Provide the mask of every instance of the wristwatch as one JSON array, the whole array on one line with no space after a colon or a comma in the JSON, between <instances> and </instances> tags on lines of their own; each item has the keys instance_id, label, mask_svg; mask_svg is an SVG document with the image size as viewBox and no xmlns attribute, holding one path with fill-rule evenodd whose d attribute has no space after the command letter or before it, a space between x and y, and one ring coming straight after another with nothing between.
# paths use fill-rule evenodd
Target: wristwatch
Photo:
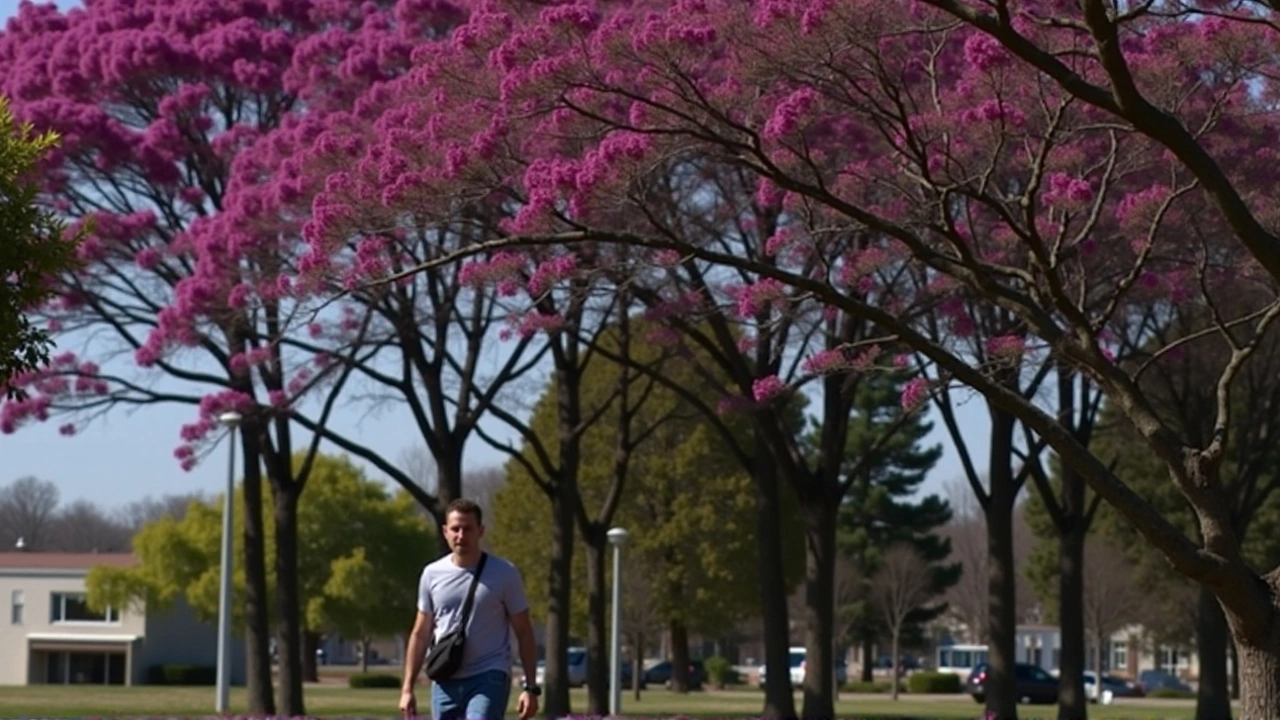
<instances>
[{"instance_id":1,"label":"wristwatch","mask_svg":"<svg viewBox=\"0 0 1280 720\"><path fill-rule=\"evenodd\" d=\"M536 684L528 683L523 684L523 691L528 693L533 696L536 697L540 696L541 692L540 687Z\"/></svg>"}]
</instances>

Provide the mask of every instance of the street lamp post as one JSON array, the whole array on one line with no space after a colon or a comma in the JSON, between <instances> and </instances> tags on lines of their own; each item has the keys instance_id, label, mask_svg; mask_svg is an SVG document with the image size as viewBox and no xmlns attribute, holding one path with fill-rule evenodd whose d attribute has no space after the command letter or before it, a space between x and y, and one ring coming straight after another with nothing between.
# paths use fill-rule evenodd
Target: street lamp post
<instances>
[{"instance_id":1,"label":"street lamp post","mask_svg":"<svg viewBox=\"0 0 1280 720\"><path fill-rule=\"evenodd\" d=\"M613 558L612 608L610 694L609 712L611 716L617 718L620 714L621 680L620 664L621 569L621 548L628 536L627 530L616 526L607 532L607 537L614 550ZM640 672L638 657L632 672Z\"/></svg>"},{"instance_id":2,"label":"street lamp post","mask_svg":"<svg viewBox=\"0 0 1280 720\"><path fill-rule=\"evenodd\" d=\"M216 714L225 715L229 713L230 667L229 658L232 573L233 505L236 447L236 432L243 419L239 413L227 412L219 415L218 422L229 431L229 459L223 508L221 550L220 585L216 670Z\"/></svg>"}]
</instances>

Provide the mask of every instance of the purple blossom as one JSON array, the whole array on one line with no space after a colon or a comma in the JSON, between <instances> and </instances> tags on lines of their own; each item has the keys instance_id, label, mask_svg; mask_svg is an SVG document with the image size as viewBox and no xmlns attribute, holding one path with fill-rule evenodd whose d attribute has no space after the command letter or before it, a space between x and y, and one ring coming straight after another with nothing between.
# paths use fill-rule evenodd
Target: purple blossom
<instances>
[{"instance_id":1,"label":"purple blossom","mask_svg":"<svg viewBox=\"0 0 1280 720\"><path fill-rule=\"evenodd\" d=\"M769 375L757 379L753 381L752 390L752 395L757 402L767 402L783 394L787 391L788 387L780 378L775 375Z\"/></svg>"}]
</instances>

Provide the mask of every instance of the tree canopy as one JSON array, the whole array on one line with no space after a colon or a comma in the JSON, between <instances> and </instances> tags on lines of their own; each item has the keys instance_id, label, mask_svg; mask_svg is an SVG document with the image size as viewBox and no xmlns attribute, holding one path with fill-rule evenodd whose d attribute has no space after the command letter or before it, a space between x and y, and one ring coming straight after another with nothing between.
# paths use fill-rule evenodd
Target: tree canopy
<instances>
[{"instance_id":1,"label":"tree canopy","mask_svg":"<svg viewBox=\"0 0 1280 720\"><path fill-rule=\"evenodd\" d=\"M299 502L299 582L308 629L318 632L336 631L353 640L404 629L405 615L394 610L414 607L418 579L422 567L433 558L436 546L428 525L411 497L401 491L391 495L384 484L370 479L347 456L321 456L316 459L314 486ZM182 597L200 617L211 620L218 614L222 497L192 501L182 518L165 517L143 526L132 542L140 563L130 568L97 567L88 576L89 603L97 607L144 603L151 608L165 608ZM241 628L245 578L241 553L242 535L236 534L233 573L233 622ZM237 488L234 506L236 526L243 522L243 501ZM272 523L271 498L267 497L266 523ZM275 554L274 543L267 543L268 563Z\"/></svg>"},{"instance_id":2,"label":"tree canopy","mask_svg":"<svg viewBox=\"0 0 1280 720\"><path fill-rule=\"evenodd\" d=\"M59 133L48 129L36 130L31 123L19 121L12 112L8 99L0 94L0 236L4 239L0 246L0 386L11 399L21 394L21 383L9 382L17 375L36 371L47 363L53 340L48 328L37 325L28 313L56 294L51 279L73 268L76 259L74 236L67 237L58 216L39 202L39 165L58 144Z\"/></svg>"}]
</instances>

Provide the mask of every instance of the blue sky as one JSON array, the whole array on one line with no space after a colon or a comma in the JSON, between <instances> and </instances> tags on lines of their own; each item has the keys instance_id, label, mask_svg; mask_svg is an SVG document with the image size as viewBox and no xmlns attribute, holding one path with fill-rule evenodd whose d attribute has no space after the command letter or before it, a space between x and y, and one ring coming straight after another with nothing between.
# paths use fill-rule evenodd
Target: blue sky
<instances>
[{"instance_id":1,"label":"blue sky","mask_svg":"<svg viewBox=\"0 0 1280 720\"><path fill-rule=\"evenodd\" d=\"M69 438L57 434L58 422L31 425L10 436L0 435L0 457L4 457L1 485L28 474L57 483L65 503L82 499L107 507L118 507L141 498L196 491L219 493L226 480L225 442L194 470L184 472L173 457L180 426L195 419L195 407L159 405L130 410L119 409ZM406 452L422 445L413 425L402 413L387 411L370 414L353 408L350 412L338 412L337 428L395 462ZM960 423L971 445L970 450L977 467L984 467L987 454L985 434L988 426L984 404L970 393L956 393L967 397L960 409ZM927 484L925 492L941 492L946 484L962 478L958 457L938 420L931 441L943 443L946 453ZM475 438L467 450L467 464L477 468L502 463L503 456ZM0 0L0 18L8 18L17 12L18 0ZM509 437L501 426L486 424L490 432Z\"/></svg>"}]
</instances>

